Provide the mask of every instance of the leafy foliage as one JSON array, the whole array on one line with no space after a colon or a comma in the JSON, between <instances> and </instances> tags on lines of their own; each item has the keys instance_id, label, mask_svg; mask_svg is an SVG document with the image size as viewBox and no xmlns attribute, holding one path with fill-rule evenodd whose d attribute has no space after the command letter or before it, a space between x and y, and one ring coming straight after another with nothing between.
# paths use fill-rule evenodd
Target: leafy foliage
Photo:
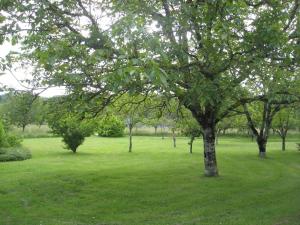
<instances>
[{"instance_id":1,"label":"leafy foliage","mask_svg":"<svg viewBox=\"0 0 300 225\"><path fill-rule=\"evenodd\" d=\"M99 136L106 137L122 137L124 134L125 125L124 121L113 115L106 115L97 123L97 127L96 130Z\"/></svg>"},{"instance_id":2,"label":"leafy foliage","mask_svg":"<svg viewBox=\"0 0 300 225\"><path fill-rule=\"evenodd\" d=\"M1 119L0 122L0 147L4 146L6 143L6 135L2 121Z\"/></svg>"},{"instance_id":3,"label":"leafy foliage","mask_svg":"<svg viewBox=\"0 0 300 225\"><path fill-rule=\"evenodd\" d=\"M4 127L1 117L0 119L0 148L7 147L13 147L20 146L21 144L22 139L19 137L11 133L4 129Z\"/></svg>"},{"instance_id":4,"label":"leafy foliage","mask_svg":"<svg viewBox=\"0 0 300 225\"><path fill-rule=\"evenodd\" d=\"M84 121L73 115L69 114L65 114L58 118L56 116L54 120L49 120L49 125L52 129L55 134L62 136L64 142L66 146L66 148L76 153L77 148L84 142L85 138L89 136L93 133L94 129L94 124L90 121Z\"/></svg>"},{"instance_id":5,"label":"leafy foliage","mask_svg":"<svg viewBox=\"0 0 300 225\"><path fill-rule=\"evenodd\" d=\"M84 142L85 138L93 134L95 128L95 124L93 120L86 119L82 118L80 114L74 110L74 105L70 103L70 102L67 96L62 97L55 97L51 99L48 103L47 121L49 126L52 130L53 133L58 135L62 137L67 149L68 149L76 153L78 147Z\"/></svg>"},{"instance_id":6,"label":"leafy foliage","mask_svg":"<svg viewBox=\"0 0 300 225\"><path fill-rule=\"evenodd\" d=\"M11 161L16 161L23 160L31 158L31 154L28 150L23 148L20 146L21 142L21 139L13 134L7 133L3 125L1 117L0 119L0 162Z\"/></svg>"},{"instance_id":7,"label":"leafy foliage","mask_svg":"<svg viewBox=\"0 0 300 225\"><path fill-rule=\"evenodd\" d=\"M34 114L33 110L34 100L38 97L34 95L30 92L18 92L16 93L10 93L8 101L6 105L6 114L9 119L10 124L12 124L22 128L24 130L26 126L34 121Z\"/></svg>"},{"instance_id":8,"label":"leafy foliage","mask_svg":"<svg viewBox=\"0 0 300 225\"><path fill-rule=\"evenodd\" d=\"M184 120L184 122L181 128L181 132L184 133L182 134L188 137L200 137L202 134L201 128L197 122L192 119L193 120Z\"/></svg>"}]
</instances>

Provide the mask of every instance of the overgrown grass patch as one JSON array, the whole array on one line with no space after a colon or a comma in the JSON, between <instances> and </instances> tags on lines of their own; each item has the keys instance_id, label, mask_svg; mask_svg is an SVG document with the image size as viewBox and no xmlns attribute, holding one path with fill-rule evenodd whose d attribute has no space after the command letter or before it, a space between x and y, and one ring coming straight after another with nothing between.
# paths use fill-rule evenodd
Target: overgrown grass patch
<instances>
[{"instance_id":1,"label":"overgrown grass patch","mask_svg":"<svg viewBox=\"0 0 300 225\"><path fill-rule=\"evenodd\" d=\"M56 136L51 132L51 129L46 125L39 126L35 125L32 124L27 126L23 132L22 129L17 127L13 127L12 132L17 135L23 138L43 138Z\"/></svg>"},{"instance_id":2,"label":"overgrown grass patch","mask_svg":"<svg viewBox=\"0 0 300 225\"><path fill-rule=\"evenodd\" d=\"M20 161L24 160L29 159L32 157L30 152L29 150L22 147L14 147L10 148L1 148L0 151L0 162L16 161Z\"/></svg>"}]
</instances>

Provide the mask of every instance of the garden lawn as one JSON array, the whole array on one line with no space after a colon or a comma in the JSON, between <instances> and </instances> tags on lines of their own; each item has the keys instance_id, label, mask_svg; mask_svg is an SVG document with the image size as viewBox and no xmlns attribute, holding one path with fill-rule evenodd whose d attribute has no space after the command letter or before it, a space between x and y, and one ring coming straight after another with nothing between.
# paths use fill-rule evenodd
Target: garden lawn
<instances>
[{"instance_id":1,"label":"garden lawn","mask_svg":"<svg viewBox=\"0 0 300 225\"><path fill-rule=\"evenodd\" d=\"M195 141L193 154L188 153L187 138L177 138L177 149L173 149L171 138L162 139L158 137L133 137L133 153L127 153L128 138L106 138L90 137L78 150L75 154L63 148L60 138L25 139L23 145L32 151L32 159L20 162L0 163L0 225L7 225L113 225L136 225L151 224L155 225L182 224L204 224L213 225L217 224L244 225L300 225L300 151L297 151L295 142L288 142L286 151L282 153L280 140L273 139L268 145L267 159L259 159L256 144L245 138L220 138L217 153L220 176L216 178L203 177L202 141Z\"/></svg>"}]
</instances>

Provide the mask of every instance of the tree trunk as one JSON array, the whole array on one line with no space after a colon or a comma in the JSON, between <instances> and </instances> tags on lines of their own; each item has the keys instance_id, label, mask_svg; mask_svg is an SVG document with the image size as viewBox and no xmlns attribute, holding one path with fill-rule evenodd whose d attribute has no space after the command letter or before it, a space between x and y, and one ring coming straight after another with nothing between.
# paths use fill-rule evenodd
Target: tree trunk
<instances>
[{"instance_id":1,"label":"tree trunk","mask_svg":"<svg viewBox=\"0 0 300 225\"><path fill-rule=\"evenodd\" d=\"M164 131L163 127L161 127L161 131L162 139L164 139Z\"/></svg>"},{"instance_id":2,"label":"tree trunk","mask_svg":"<svg viewBox=\"0 0 300 225\"><path fill-rule=\"evenodd\" d=\"M176 130L172 129L172 133L173 143L173 147L176 148L176 136L175 131Z\"/></svg>"},{"instance_id":3,"label":"tree trunk","mask_svg":"<svg viewBox=\"0 0 300 225\"><path fill-rule=\"evenodd\" d=\"M203 129L203 133L204 151L204 157L205 171L205 175L208 176L218 176L218 172L217 165L215 147L215 130L213 126L208 126Z\"/></svg>"},{"instance_id":4,"label":"tree trunk","mask_svg":"<svg viewBox=\"0 0 300 225\"><path fill-rule=\"evenodd\" d=\"M26 125L22 125L22 132L26 131L25 130Z\"/></svg>"},{"instance_id":5,"label":"tree trunk","mask_svg":"<svg viewBox=\"0 0 300 225\"><path fill-rule=\"evenodd\" d=\"M155 132L155 137L157 134L157 126L154 126Z\"/></svg>"},{"instance_id":6,"label":"tree trunk","mask_svg":"<svg viewBox=\"0 0 300 225\"><path fill-rule=\"evenodd\" d=\"M285 151L286 149L286 136L283 135L282 138L282 151Z\"/></svg>"},{"instance_id":7,"label":"tree trunk","mask_svg":"<svg viewBox=\"0 0 300 225\"><path fill-rule=\"evenodd\" d=\"M208 105L205 109L201 109L201 108L197 102L195 105L186 105L186 106L192 113L194 117L197 121L201 128L203 138L204 152L204 175L208 177L213 177L218 176L218 172L216 155L215 142L215 135L217 122L220 121L216 119L216 109L212 106Z\"/></svg>"},{"instance_id":8,"label":"tree trunk","mask_svg":"<svg viewBox=\"0 0 300 225\"><path fill-rule=\"evenodd\" d=\"M285 151L286 149L286 138L288 129L286 129L282 127L281 128L276 130L276 131L281 138L282 142L282 151Z\"/></svg>"},{"instance_id":9,"label":"tree trunk","mask_svg":"<svg viewBox=\"0 0 300 225\"><path fill-rule=\"evenodd\" d=\"M266 148L267 140L266 140L262 138L258 137L257 139L257 143L259 148L259 155L261 158L265 158L266 156Z\"/></svg>"},{"instance_id":10,"label":"tree trunk","mask_svg":"<svg viewBox=\"0 0 300 225\"><path fill-rule=\"evenodd\" d=\"M129 126L129 152L132 152L132 128L133 128L130 124Z\"/></svg>"},{"instance_id":11,"label":"tree trunk","mask_svg":"<svg viewBox=\"0 0 300 225\"><path fill-rule=\"evenodd\" d=\"M192 136L189 143L190 147L189 151L191 155L193 152L193 143L195 138L196 137Z\"/></svg>"}]
</instances>

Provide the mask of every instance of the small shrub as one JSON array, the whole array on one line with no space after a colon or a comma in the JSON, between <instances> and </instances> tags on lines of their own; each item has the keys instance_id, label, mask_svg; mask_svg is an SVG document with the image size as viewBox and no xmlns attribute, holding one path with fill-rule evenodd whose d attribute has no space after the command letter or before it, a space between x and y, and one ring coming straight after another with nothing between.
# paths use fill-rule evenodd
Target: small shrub
<instances>
[{"instance_id":1,"label":"small shrub","mask_svg":"<svg viewBox=\"0 0 300 225\"><path fill-rule=\"evenodd\" d=\"M107 116L103 118L98 122L97 132L99 136L106 137L122 137L124 134L125 125L123 121L118 118L114 116Z\"/></svg>"},{"instance_id":2,"label":"small shrub","mask_svg":"<svg viewBox=\"0 0 300 225\"><path fill-rule=\"evenodd\" d=\"M6 140L8 147L16 147L21 145L22 139L18 136L10 134L7 134Z\"/></svg>"},{"instance_id":3,"label":"small shrub","mask_svg":"<svg viewBox=\"0 0 300 225\"><path fill-rule=\"evenodd\" d=\"M3 154L4 154L8 151L4 148L0 148L0 155Z\"/></svg>"},{"instance_id":4,"label":"small shrub","mask_svg":"<svg viewBox=\"0 0 300 225\"><path fill-rule=\"evenodd\" d=\"M2 120L0 118L0 148L7 147L13 147L20 146L22 139L19 137L11 133L6 132L6 130L4 128Z\"/></svg>"},{"instance_id":5,"label":"small shrub","mask_svg":"<svg viewBox=\"0 0 300 225\"><path fill-rule=\"evenodd\" d=\"M59 118L55 117L57 119L49 120L49 124L55 134L59 135L62 137L67 149L71 150L75 154L77 149L84 141L86 137L90 136L93 132L94 128L92 121L82 120L81 120L75 116L70 114L65 114L67 115L63 115Z\"/></svg>"},{"instance_id":6,"label":"small shrub","mask_svg":"<svg viewBox=\"0 0 300 225\"><path fill-rule=\"evenodd\" d=\"M85 138L85 134L79 130L74 129L70 129L69 131L64 134L62 134L63 140L63 141L66 145L66 148L71 150L75 153L78 147L79 146L84 142Z\"/></svg>"},{"instance_id":7,"label":"small shrub","mask_svg":"<svg viewBox=\"0 0 300 225\"><path fill-rule=\"evenodd\" d=\"M2 120L0 118L0 147L2 147L6 145L6 132L5 132Z\"/></svg>"},{"instance_id":8,"label":"small shrub","mask_svg":"<svg viewBox=\"0 0 300 225\"><path fill-rule=\"evenodd\" d=\"M2 154L0 154L0 162L15 161L19 161L29 159L32 157L30 151L26 149L19 147L15 148L0 149L0 152L2 152Z\"/></svg>"}]
</instances>

